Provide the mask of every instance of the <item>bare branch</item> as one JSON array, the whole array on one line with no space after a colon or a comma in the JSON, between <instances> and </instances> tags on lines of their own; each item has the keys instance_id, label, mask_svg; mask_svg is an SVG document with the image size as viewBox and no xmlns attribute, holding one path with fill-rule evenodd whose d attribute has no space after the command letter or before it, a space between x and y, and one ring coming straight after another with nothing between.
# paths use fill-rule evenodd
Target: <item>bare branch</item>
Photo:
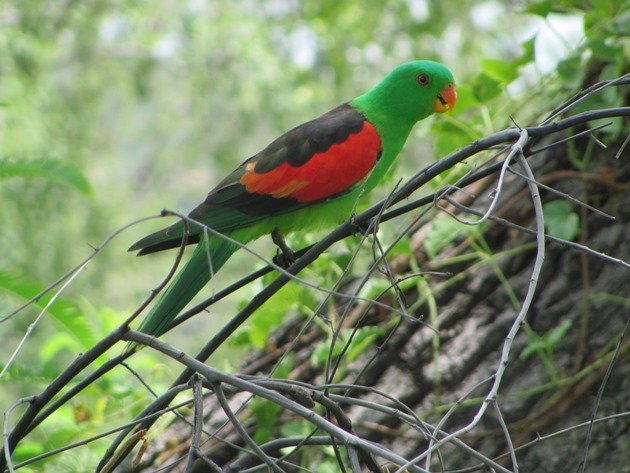
<instances>
[{"instance_id":1,"label":"bare branch","mask_svg":"<svg viewBox=\"0 0 630 473\"><path fill-rule=\"evenodd\" d=\"M601 402L604 390L606 386L616 362L625 337L630 326L630 317L628 317L622 333L620 335L607 368L603 379L598 390L597 396L593 407L585 441L585 445L583 453L583 457L578 468L578 473L584 473L586 469L588 457L588 453L591 440L592 431L598 408Z\"/></svg>"}]
</instances>

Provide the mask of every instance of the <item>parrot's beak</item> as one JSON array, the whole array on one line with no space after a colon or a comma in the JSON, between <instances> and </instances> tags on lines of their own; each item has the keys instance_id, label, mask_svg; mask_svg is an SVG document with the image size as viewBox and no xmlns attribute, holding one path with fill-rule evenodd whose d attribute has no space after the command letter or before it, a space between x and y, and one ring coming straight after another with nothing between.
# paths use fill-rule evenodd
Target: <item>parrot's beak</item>
<instances>
[{"instance_id":1,"label":"parrot's beak","mask_svg":"<svg viewBox=\"0 0 630 473\"><path fill-rule=\"evenodd\" d=\"M457 93L454 84L448 84L438 95L434 103L433 111L437 113L442 113L453 110L455 106L457 99Z\"/></svg>"}]
</instances>

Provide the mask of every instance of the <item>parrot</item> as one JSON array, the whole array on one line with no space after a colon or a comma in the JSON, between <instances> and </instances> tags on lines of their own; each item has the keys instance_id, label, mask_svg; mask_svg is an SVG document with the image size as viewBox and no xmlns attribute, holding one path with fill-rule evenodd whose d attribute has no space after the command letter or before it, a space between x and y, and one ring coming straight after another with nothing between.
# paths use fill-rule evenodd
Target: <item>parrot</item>
<instances>
[{"instance_id":1,"label":"parrot","mask_svg":"<svg viewBox=\"0 0 630 473\"><path fill-rule=\"evenodd\" d=\"M352 216L358 200L369 193L384 177L401 151L414 125L433 114L453 110L457 100L455 81L449 69L440 63L428 60L415 60L397 66L380 82L364 94L288 131L245 161L208 193L204 201L189 213L189 218L229 237L225 239L214 233L208 233L199 225L181 220L134 243L128 251L136 251L138 256L180 247L184 238L186 244L197 244L189 259L175 276L141 323L138 331L158 337L168 329L172 321L242 245L269 234L283 252L289 251L282 237L294 231L311 231L336 226Z\"/></svg>"}]
</instances>

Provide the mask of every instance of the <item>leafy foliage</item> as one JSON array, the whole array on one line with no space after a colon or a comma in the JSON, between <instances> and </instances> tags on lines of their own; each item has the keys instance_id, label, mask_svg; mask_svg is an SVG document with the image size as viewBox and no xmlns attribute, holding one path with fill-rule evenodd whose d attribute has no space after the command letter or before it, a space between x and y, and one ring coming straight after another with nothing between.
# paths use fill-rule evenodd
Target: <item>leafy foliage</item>
<instances>
[{"instance_id":1,"label":"leafy foliage","mask_svg":"<svg viewBox=\"0 0 630 473\"><path fill-rule=\"evenodd\" d=\"M185 2L175 7L146 2L55 2L35 0L7 0L0 7L3 26L0 36L0 183L0 218L4 223L0 251L6 256L0 264L0 317L36 294L90 252L87 242L100 241L120 226L164 207L187 211L204 196L212 182L281 132L355 95L375 82L395 64L416 57L436 58L452 66L458 78L459 104L453 116L420 127L407 145L399 176L416 172L420 167L514 121L521 126L542 117L584 83L613 78L628 71L630 16L627 2L610 0L585 3L572 0L527 2L520 11L502 2L382 2L365 9L365 2L336 0L295 2L247 1L223 2L219 10L210 2ZM0 405L4 411L11 400L41 391L78 353L87 350L127 316L166 272L173 255L139 261L125 258L124 251L134 237L147 232L145 226L121 235L48 310L53 322L32 334L29 344L0 382ZM92 385L77 402L57 411L44 428L20 443L13 459L18 462L91 434L116 425L140 411L150 395L122 369ZM237 349L215 363L234 366L233 353L269 347L271 331L290 315L307 318L324 296L314 289L291 283L258 311L232 343ZM549 74L539 74L543 45L539 41L545 22L576 16L582 21L583 41L566 46ZM363 251L354 260L353 249L336 249L313 264L307 279L325 287L344 277L347 264L353 261L353 275L363 274L372 262L372 250ZM331 355L342 353L350 364L382 335L374 326L352 331L343 331L332 348L332 335L315 346L311 364L323 365ZM479 234L447 217L438 217L424 241L426 254L434 256L457 239ZM544 207L549 234L568 239L576 238L580 223L570 204L555 200ZM14 349L33 317L51 300L50 293L3 325L0 338L7 351ZM64 459L37 463L41 471L76 470L95 463L106 443L97 442L82 450L85 456L67 455L80 464L64 465ZM152 386L165 387L173 367L144 352L136 362ZM570 327L532 338L526 356L539 355L551 367L554 347ZM574 111L618 105L622 94L613 87L578 104ZM214 315L194 320L195 329L184 334L182 342L203 339L227 316ZM454 184L490 154L445 172L432 187ZM372 278L359 293L365 297L394 292L386 278ZM262 400L254 409L258 423L271 422L278 410ZM308 435L298 420L280 427L280 435ZM322 449L321 471L338 466L330 449ZM618 120L598 133L618 137L625 124ZM391 255L409 257L413 250L407 239ZM262 286L246 288L239 296L249 301ZM234 273L254 267L250 260L242 259L243 264L231 266ZM228 317L240 302L231 300L223 307ZM272 438L279 431L271 426L257 440ZM579 171L588 165L580 155L572 161ZM304 458L306 468L320 460ZM221 273L219 281L223 284L232 275ZM278 372L288 375L290 363Z\"/></svg>"},{"instance_id":2,"label":"leafy foliage","mask_svg":"<svg viewBox=\"0 0 630 473\"><path fill-rule=\"evenodd\" d=\"M62 325L66 332L58 334L62 337L69 334L73 336L75 341L81 349L87 349L94 345L99 339L101 334L96 332L94 326L86 316L85 312L80 309L78 305L69 299L61 298L57 298L49 305L53 295L49 292L38 298L35 302L36 307L43 310L46 309L51 316ZM0 271L0 287L6 291L10 292L24 300L29 300L34 298L41 293L44 288L38 284L31 282L23 277L18 276L6 272ZM77 348L77 345L72 345L73 349ZM47 340L48 345L51 339Z\"/></svg>"},{"instance_id":3,"label":"leafy foliage","mask_svg":"<svg viewBox=\"0 0 630 473\"><path fill-rule=\"evenodd\" d=\"M87 195L92 194L92 189L86 177L80 172L76 166L66 164L58 160L53 159L19 160L14 159L0 158L0 180L14 178L43 178L64 183Z\"/></svg>"},{"instance_id":4,"label":"leafy foliage","mask_svg":"<svg viewBox=\"0 0 630 473\"><path fill-rule=\"evenodd\" d=\"M550 235L570 241L574 240L579 231L579 216L573 211L569 202L557 200L545 204L544 209L545 224Z\"/></svg>"}]
</instances>

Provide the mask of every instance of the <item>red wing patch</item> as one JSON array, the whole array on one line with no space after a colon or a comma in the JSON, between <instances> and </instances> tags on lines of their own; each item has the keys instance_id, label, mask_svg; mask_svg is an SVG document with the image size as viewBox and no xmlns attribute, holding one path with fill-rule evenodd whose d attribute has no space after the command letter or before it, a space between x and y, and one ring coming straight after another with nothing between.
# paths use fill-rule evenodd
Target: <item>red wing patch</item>
<instances>
[{"instance_id":1,"label":"red wing patch","mask_svg":"<svg viewBox=\"0 0 630 473\"><path fill-rule=\"evenodd\" d=\"M349 135L347 139L341 143L331 145L326 151L314 154L307 162L297 167L285 162L268 172L259 174L254 172L255 162L249 162L245 173L240 180L248 192L253 193L270 195L277 198L290 197L302 203L312 202L325 199L348 189L366 177L375 164L381 150L381 140L374 127L367 120L359 132Z\"/></svg>"}]
</instances>

